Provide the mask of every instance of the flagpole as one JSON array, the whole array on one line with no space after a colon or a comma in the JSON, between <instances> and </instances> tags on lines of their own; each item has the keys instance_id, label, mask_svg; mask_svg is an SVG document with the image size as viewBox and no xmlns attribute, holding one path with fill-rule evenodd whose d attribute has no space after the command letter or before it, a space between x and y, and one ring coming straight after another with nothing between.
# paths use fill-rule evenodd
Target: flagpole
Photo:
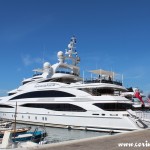
<instances>
[{"instance_id":1,"label":"flagpole","mask_svg":"<svg viewBox=\"0 0 150 150\"><path fill-rule=\"evenodd\" d=\"M123 73L122 75L122 86L123 84Z\"/></svg>"},{"instance_id":2,"label":"flagpole","mask_svg":"<svg viewBox=\"0 0 150 150\"><path fill-rule=\"evenodd\" d=\"M83 84L84 82L84 70L83 72Z\"/></svg>"},{"instance_id":3,"label":"flagpole","mask_svg":"<svg viewBox=\"0 0 150 150\"><path fill-rule=\"evenodd\" d=\"M91 75L91 82L92 80L93 76L92 78L92 72Z\"/></svg>"}]
</instances>

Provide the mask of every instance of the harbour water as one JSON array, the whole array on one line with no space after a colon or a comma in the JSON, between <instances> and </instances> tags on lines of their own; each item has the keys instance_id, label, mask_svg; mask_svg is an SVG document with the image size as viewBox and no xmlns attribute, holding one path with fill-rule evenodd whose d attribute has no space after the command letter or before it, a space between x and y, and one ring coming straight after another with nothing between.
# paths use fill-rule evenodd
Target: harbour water
<instances>
[{"instance_id":1,"label":"harbour water","mask_svg":"<svg viewBox=\"0 0 150 150\"><path fill-rule=\"evenodd\" d=\"M39 130L43 129L46 130L47 134L46 141L47 139L48 143L56 143L64 141L68 141L72 140L81 139L88 138L92 137L101 136L109 135L109 133L103 132L87 131L83 130L72 130L60 128L46 127L32 125L31 127L31 131L33 131L38 127ZM17 124L17 127L27 127L30 125L21 124Z\"/></svg>"}]
</instances>

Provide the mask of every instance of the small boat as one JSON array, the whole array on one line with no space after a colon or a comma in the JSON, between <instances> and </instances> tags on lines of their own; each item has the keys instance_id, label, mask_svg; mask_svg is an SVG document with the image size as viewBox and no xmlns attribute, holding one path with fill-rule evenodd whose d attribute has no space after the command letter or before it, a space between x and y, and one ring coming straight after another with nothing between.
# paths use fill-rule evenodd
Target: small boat
<instances>
[{"instance_id":1,"label":"small boat","mask_svg":"<svg viewBox=\"0 0 150 150\"><path fill-rule=\"evenodd\" d=\"M39 145L36 143L31 141L21 142L13 142L12 139L12 133L9 131L5 131L4 136L2 140L2 144L0 144L0 149L7 150L8 149L21 148L25 147L23 148L27 147L25 148L29 147L33 147Z\"/></svg>"},{"instance_id":2,"label":"small boat","mask_svg":"<svg viewBox=\"0 0 150 150\"><path fill-rule=\"evenodd\" d=\"M16 136L20 134L25 133L31 129L31 127L27 127L25 128L16 128L15 130L11 128L2 128L0 131L0 138L3 138L5 131L9 131L12 135L12 137L13 137L15 133L15 137Z\"/></svg>"},{"instance_id":3,"label":"small boat","mask_svg":"<svg viewBox=\"0 0 150 150\"><path fill-rule=\"evenodd\" d=\"M4 120L0 121L0 128L7 128L11 127L12 123L11 121L2 121Z\"/></svg>"},{"instance_id":4,"label":"small boat","mask_svg":"<svg viewBox=\"0 0 150 150\"><path fill-rule=\"evenodd\" d=\"M30 132L20 133L20 134L14 137L11 135L13 135L11 131L6 131L5 130L4 135L2 139L2 144L0 144L0 150L3 149L3 150L8 149L21 148L25 148L32 147L43 144L45 144L48 142L43 138L45 138L47 134L45 130L41 131L40 129L39 131L37 127L35 130L36 131Z\"/></svg>"},{"instance_id":5,"label":"small boat","mask_svg":"<svg viewBox=\"0 0 150 150\"><path fill-rule=\"evenodd\" d=\"M31 132L33 131L29 131L27 132L21 133L14 137L12 137L12 141L15 142L31 141L33 142L38 143L44 139L47 135L46 131L44 130L38 130L38 128L36 128L35 131Z\"/></svg>"}]
</instances>

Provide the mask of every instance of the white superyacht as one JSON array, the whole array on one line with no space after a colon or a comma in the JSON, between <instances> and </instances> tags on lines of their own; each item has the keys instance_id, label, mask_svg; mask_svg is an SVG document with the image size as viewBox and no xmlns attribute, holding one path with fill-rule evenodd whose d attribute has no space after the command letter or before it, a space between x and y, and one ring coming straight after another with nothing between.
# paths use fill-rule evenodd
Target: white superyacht
<instances>
[{"instance_id":1,"label":"white superyacht","mask_svg":"<svg viewBox=\"0 0 150 150\"><path fill-rule=\"evenodd\" d=\"M121 92L126 90L120 83L112 80L113 74L110 72L104 72L112 78L108 80L100 78L95 80L87 81L83 80L80 76L80 69L78 66L80 59L77 54L75 47L76 43L76 38L72 37L65 54L60 50L57 55L58 59L58 63L51 65L47 62L44 62L43 69L39 69L33 70L40 73L30 78L23 80L21 86L14 90L10 91L8 96L2 97L0 99L0 117L5 119L14 120L15 116L15 107L17 102L17 109L16 122L21 123L32 124L49 126L69 128L101 131L122 132L130 131L140 129L147 128L147 126L139 119L136 116L131 110L132 104L129 100L124 97L119 96L115 93ZM95 71L91 71L95 73Z\"/></svg>"}]
</instances>

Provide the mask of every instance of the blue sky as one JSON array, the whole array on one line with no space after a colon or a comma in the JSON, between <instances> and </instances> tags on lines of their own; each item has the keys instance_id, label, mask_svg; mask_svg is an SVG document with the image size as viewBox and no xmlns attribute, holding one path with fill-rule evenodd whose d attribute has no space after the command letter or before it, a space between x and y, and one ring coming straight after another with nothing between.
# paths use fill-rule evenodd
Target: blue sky
<instances>
[{"instance_id":1,"label":"blue sky","mask_svg":"<svg viewBox=\"0 0 150 150\"><path fill-rule=\"evenodd\" d=\"M66 49L71 36L74 35L77 37L77 50L81 60L80 66L81 68L81 76L83 70L85 71L89 70L103 68L101 69L111 70L124 75L124 85L128 87L132 86L134 87L138 87L146 93L150 92L150 32L150 0L0 0L0 66L1 70L0 77L0 96L5 95L7 91L16 88L20 85L23 78L27 78L32 76L34 68L41 68L43 59L50 62L52 64L57 62L57 52L60 50L64 51Z\"/></svg>"}]
</instances>

